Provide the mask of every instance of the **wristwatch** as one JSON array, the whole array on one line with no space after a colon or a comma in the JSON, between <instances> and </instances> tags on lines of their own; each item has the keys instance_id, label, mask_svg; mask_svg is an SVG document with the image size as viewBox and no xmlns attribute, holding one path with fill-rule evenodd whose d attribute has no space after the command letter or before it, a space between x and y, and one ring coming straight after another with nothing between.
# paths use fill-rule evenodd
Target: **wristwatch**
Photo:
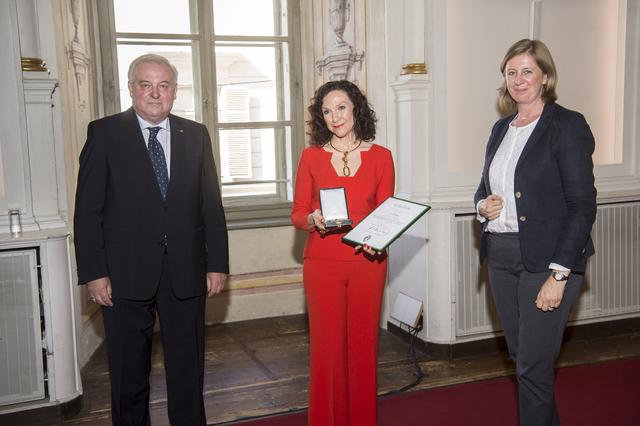
<instances>
[{"instance_id":1,"label":"wristwatch","mask_svg":"<svg viewBox=\"0 0 640 426\"><path fill-rule=\"evenodd\" d=\"M552 271L552 277L553 277L555 281L560 282L567 281L568 279L568 275L565 274L567 273L560 271L554 271L556 270Z\"/></svg>"}]
</instances>

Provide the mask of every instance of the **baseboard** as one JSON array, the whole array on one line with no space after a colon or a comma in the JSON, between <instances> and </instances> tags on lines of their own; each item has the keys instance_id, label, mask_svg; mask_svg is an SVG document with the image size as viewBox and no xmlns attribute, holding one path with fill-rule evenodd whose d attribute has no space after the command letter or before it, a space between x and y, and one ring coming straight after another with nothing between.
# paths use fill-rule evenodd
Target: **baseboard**
<instances>
[{"instance_id":1,"label":"baseboard","mask_svg":"<svg viewBox=\"0 0 640 426\"><path fill-rule=\"evenodd\" d=\"M416 348L431 357L438 359L447 359L478 355L489 355L508 351L504 336L490 338L453 344L442 344L427 342L417 338L414 343ZM640 318L628 318L616 320L568 326L564 334L564 341L584 340L640 332ZM387 322L387 330L392 334L401 338L408 343L410 339L409 332L390 322Z\"/></svg>"},{"instance_id":2,"label":"baseboard","mask_svg":"<svg viewBox=\"0 0 640 426\"><path fill-rule=\"evenodd\" d=\"M62 424L64 419L74 416L80 411L82 404L82 394L64 403L28 409L21 411L16 411L4 414L0 414L0 423L4 426L22 426L26 425L35 426L45 426L58 425Z\"/></svg>"}]
</instances>

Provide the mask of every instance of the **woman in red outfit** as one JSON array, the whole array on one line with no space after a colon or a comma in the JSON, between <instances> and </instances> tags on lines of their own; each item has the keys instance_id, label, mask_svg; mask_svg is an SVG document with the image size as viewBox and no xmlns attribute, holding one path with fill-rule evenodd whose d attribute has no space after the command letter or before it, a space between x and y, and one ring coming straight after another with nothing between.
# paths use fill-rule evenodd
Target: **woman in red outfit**
<instances>
[{"instance_id":1,"label":"woman in red outfit","mask_svg":"<svg viewBox=\"0 0 640 426\"><path fill-rule=\"evenodd\" d=\"M303 151L297 171L292 221L296 227L309 232L304 252L303 275L310 327L310 388L308 422L309 426L375 426L377 415L377 348L381 301L387 270L386 253L377 252L367 246L354 248L342 242L341 238L348 229L327 230L320 208L319 193L321 188L345 187L350 219L354 226L394 192L394 167L390 151L374 143L376 116L359 88L349 81L331 81L320 87L308 107L311 145Z\"/></svg>"}]
</instances>

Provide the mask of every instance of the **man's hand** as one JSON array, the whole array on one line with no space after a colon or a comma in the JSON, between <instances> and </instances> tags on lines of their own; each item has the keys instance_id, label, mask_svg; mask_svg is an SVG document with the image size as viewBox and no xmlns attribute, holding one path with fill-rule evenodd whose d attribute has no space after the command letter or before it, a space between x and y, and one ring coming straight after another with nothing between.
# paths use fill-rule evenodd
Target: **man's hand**
<instances>
[{"instance_id":1,"label":"man's hand","mask_svg":"<svg viewBox=\"0 0 640 426\"><path fill-rule=\"evenodd\" d=\"M112 297L112 289L110 279L109 277L103 277L95 280L91 281L86 284L89 297L89 300L102 306L113 306Z\"/></svg>"},{"instance_id":2,"label":"man's hand","mask_svg":"<svg viewBox=\"0 0 640 426\"><path fill-rule=\"evenodd\" d=\"M227 274L223 273L213 272L207 272L207 297L211 297L221 292L223 288L227 278Z\"/></svg>"},{"instance_id":3,"label":"man's hand","mask_svg":"<svg viewBox=\"0 0 640 426\"><path fill-rule=\"evenodd\" d=\"M493 220L499 217L503 207L503 201L501 197L497 195L493 194L487 197L484 201L479 204L478 211L479 214L484 217L488 220Z\"/></svg>"}]
</instances>

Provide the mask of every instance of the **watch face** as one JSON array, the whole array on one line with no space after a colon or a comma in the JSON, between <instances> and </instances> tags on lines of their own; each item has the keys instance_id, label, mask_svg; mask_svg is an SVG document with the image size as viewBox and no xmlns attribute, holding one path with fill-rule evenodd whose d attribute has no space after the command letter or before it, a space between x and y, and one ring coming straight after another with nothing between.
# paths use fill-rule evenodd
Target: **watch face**
<instances>
[{"instance_id":1,"label":"watch face","mask_svg":"<svg viewBox=\"0 0 640 426\"><path fill-rule=\"evenodd\" d=\"M556 281L563 281L567 279L565 275L560 272L555 272L554 271L553 276Z\"/></svg>"}]
</instances>

